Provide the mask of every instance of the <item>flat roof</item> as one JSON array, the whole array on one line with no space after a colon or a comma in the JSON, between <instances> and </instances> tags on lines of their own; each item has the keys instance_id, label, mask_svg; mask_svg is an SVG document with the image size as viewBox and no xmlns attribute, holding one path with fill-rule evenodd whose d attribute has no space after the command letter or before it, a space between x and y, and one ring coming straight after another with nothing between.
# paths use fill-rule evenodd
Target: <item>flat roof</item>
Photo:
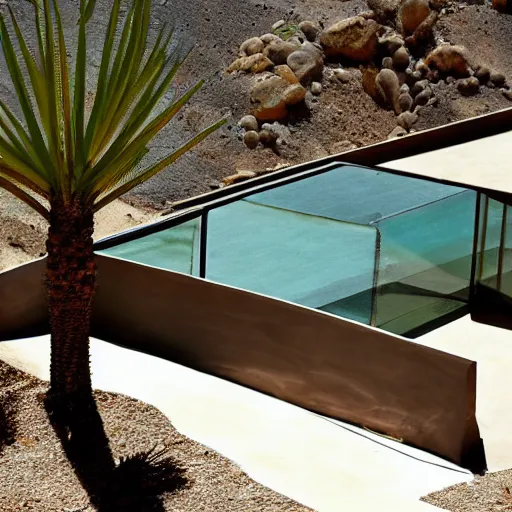
<instances>
[{"instance_id":1,"label":"flat roof","mask_svg":"<svg viewBox=\"0 0 512 512\"><path fill-rule=\"evenodd\" d=\"M489 189L512 194L512 130L504 133L453 146L401 159L391 161L381 164L381 167L402 171L424 177L455 182L463 186Z\"/></svg>"}]
</instances>

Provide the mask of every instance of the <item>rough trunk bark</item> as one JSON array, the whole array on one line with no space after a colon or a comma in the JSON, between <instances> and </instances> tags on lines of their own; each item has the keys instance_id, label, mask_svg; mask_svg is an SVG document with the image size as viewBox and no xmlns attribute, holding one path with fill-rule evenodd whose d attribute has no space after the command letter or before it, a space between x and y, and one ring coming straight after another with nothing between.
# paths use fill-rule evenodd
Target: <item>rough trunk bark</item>
<instances>
[{"instance_id":1,"label":"rough trunk bark","mask_svg":"<svg viewBox=\"0 0 512 512\"><path fill-rule=\"evenodd\" d=\"M46 279L51 335L51 377L48 398L55 406L59 405L71 411L77 402L88 403L92 397L92 392L89 359L89 335L92 304L96 286L96 270L93 251L93 213L85 209L77 202L67 205L54 200L51 205L49 234L47 244L48 253Z\"/></svg>"}]
</instances>

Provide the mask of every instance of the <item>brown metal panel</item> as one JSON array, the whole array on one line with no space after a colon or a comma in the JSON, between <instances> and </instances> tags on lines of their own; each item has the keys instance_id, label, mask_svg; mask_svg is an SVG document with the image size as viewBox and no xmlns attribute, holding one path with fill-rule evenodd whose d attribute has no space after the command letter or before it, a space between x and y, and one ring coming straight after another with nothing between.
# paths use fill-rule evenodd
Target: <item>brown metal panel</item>
<instances>
[{"instance_id":1,"label":"brown metal panel","mask_svg":"<svg viewBox=\"0 0 512 512\"><path fill-rule=\"evenodd\" d=\"M255 389L318 413L368 427L475 469L484 464L475 417L476 389L476 363L432 349L372 328L300 306L191 277L98 255L99 275L98 294L94 309L93 334L99 338L163 357ZM475 465L475 448L480 461Z\"/></svg>"},{"instance_id":2,"label":"brown metal panel","mask_svg":"<svg viewBox=\"0 0 512 512\"><path fill-rule=\"evenodd\" d=\"M49 332L47 307L43 283L43 279L46 260L42 259L15 268L11 270L0 273L0 341L40 335L45 334Z\"/></svg>"}]
</instances>

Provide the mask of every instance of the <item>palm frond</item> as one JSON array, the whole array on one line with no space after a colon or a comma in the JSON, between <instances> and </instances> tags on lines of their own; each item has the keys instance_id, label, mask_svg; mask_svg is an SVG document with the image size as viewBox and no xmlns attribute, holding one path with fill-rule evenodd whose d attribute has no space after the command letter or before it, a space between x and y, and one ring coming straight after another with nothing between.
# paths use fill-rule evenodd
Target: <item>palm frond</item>
<instances>
[{"instance_id":1,"label":"palm frond","mask_svg":"<svg viewBox=\"0 0 512 512\"><path fill-rule=\"evenodd\" d=\"M33 197L28 193L11 181L7 179L0 174L0 187L3 188L15 196L29 206L47 220L51 219L50 218L49 211L40 203Z\"/></svg>"},{"instance_id":2,"label":"palm frond","mask_svg":"<svg viewBox=\"0 0 512 512\"><path fill-rule=\"evenodd\" d=\"M91 112L86 112L87 26L95 14L96 0L81 0L74 73L71 77L65 33L58 0L27 0L33 5L37 42L35 56L31 51L12 9L7 6L18 50L11 37L4 17L0 15L0 29L1 45L23 117L19 119L10 108L0 100L0 184L47 218L47 210L32 194L50 202L54 200L64 203L79 200L85 207L96 211L170 165L225 122L221 120L198 134L182 146L153 165L144 164L152 141L201 87L202 81L194 85L180 97L162 105L169 92L177 89L172 84L186 57L173 39L173 31L164 26L150 45L150 26L151 0L134 0L121 21L121 0L113 0L103 45L103 53Z\"/></svg>"}]
</instances>

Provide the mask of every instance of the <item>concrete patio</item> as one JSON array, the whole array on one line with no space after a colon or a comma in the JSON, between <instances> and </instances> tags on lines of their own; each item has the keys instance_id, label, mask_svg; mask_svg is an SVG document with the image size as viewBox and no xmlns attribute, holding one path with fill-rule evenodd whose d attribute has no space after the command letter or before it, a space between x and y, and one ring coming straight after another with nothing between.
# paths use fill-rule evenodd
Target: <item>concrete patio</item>
<instances>
[{"instance_id":1,"label":"concrete patio","mask_svg":"<svg viewBox=\"0 0 512 512\"><path fill-rule=\"evenodd\" d=\"M93 383L96 388L122 393L150 403L164 412L180 432L214 449L237 463L255 480L316 510L323 511L365 511L377 508L383 512L418 512L438 509L419 501L420 496L451 485L472 480L471 473L439 458L356 427L316 415L305 410L248 389L165 360L129 350L94 339L91 344ZM44 379L49 378L49 337L41 337L0 343L0 359Z\"/></svg>"}]
</instances>

